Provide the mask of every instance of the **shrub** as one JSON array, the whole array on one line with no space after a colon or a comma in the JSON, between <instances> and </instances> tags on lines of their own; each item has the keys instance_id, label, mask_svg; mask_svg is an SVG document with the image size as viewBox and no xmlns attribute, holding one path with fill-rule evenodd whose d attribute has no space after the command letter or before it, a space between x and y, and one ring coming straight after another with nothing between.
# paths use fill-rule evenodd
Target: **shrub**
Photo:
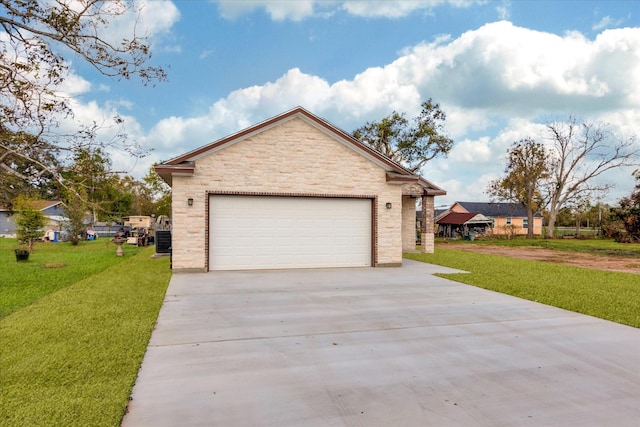
<instances>
[{"instance_id":1,"label":"shrub","mask_svg":"<svg viewBox=\"0 0 640 427\"><path fill-rule=\"evenodd\" d=\"M16 231L18 239L21 243L27 246L29 253L33 252L33 249L36 241L41 238L43 234L42 229L45 224L45 219L43 214L40 210L36 208L32 200L24 196L18 196L14 202L14 209L18 215L16 222L17 227Z\"/></svg>"}]
</instances>

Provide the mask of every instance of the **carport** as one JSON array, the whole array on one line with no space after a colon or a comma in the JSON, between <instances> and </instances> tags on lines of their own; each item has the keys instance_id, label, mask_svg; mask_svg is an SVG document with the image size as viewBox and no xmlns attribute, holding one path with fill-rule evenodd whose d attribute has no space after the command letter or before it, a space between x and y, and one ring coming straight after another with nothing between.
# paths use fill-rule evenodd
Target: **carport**
<instances>
[{"instance_id":1,"label":"carport","mask_svg":"<svg viewBox=\"0 0 640 427\"><path fill-rule=\"evenodd\" d=\"M637 329L446 280L432 274L454 270L406 260L400 269L359 268L303 270L239 271L174 275L134 389L123 426L392 426L550 426L636 426L640 417L640 333Z\"/></svg>"}]
</instances>

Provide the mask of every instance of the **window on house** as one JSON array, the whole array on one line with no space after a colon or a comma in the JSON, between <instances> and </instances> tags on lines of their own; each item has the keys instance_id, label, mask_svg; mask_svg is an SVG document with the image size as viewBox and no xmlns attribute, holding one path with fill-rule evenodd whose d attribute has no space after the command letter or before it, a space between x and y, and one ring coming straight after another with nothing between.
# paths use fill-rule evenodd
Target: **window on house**
<instances>
[{"instance_id":1,"label":"window on house","mask_svg":"<svg viewBox=\"0 0 640 427\"><path fill-rule=\"evenodd\" d=\"M511 224L512 226L512 219L511 217L507 217L506 220L506 225L510 226Z\"/></svg>"},{"instance_id":2,"label":"window on house","mask_svg":"<svg viewBox=\"0 0 640 427\"><path fill-rule=\"evenodd\" d=\"M522 228L528 229L528 218L524 218L522 222Z\"/></svg>"}]
</instances>

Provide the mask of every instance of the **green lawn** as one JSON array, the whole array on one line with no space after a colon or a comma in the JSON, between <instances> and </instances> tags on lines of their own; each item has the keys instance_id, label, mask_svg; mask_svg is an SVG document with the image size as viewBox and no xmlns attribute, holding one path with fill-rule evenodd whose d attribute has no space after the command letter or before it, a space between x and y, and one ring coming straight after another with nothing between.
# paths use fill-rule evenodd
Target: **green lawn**
<instances>
[{"instance_id":1,"label":"green lawn","mask_svg":"<svg viewBox=\"0 0 640 427\"><path fill-rule=\"evenodd\" d=\"M0 238L0 320L15 310L28 305L42 297L104 270L136 255L140 249L136 246L124 245L125 255L121 258L115 256L116 247L109 239L105 238L89 242L83 242L74 247L69 243L42 243L36 244L35 249L26 262L16 262L13 249L17 247L17 239Z\"/></svg>"},{"instance_id":2,"label":"green lawn","mask_svg":"<svg viewBox=\"0 0 640 427\"><path fill-rule=\"evenodd\" d=\"M5 315L0 321L0 426L119 426L152 331L171 275L168 258L151 259L154 248L125 247L126 257L115 257L115 246L106 240L84 243L78 247L62 244L39 245L26 265L19 264L2 250L0 269L1 306ZM65 265L52 268L45 265L53 262ZM20 288L21 279L25 281L24 290Z\"/></svg>"},{"instance_id":3,"label":"green lawn","mask_svg":"<svg viewBox=\"0 0 640 427\"><path fill-rule=\"evenodd\" d=\"M628 273L608 272L542 262L526 260L455 250L455 245L445 248L437 247L434 254L405 254L406 258L468 271L470 274L458 274L440 275L449 279L581 313L640 328L640 275Z\"/></svg>"},{"instance_id":4,"label":"green lawn","mask_svg":"<svg viewBox=\"0 0 640 427\"><path fill-rule=\"evenodd\" d=\"M65 243L38 245L27 263L17 263L12 251L16 240L0 239L0 391L0 426L76 425L81 426L119 426L171 275L168 258L150 259L154 249L125 246L125 257L115 257L115 246L106 239L83 243L77 248ZM435 254L406 254L408 258L465 270L471 274L443 275L450 279L634 326L640 328L640 275L597 271L546 263L437 248Z\"/></svg>"},{"instance_id":5,"label":"green lawn","mask_svg":"<svg viewBox=\"0 0 640 427\"><path fill-rule=\"evenodd\" d=\"M517 237L511 240L503 239L477 239L473 241L455 240L447 240L437 239L435 243L441 243L445 242L452 245L463 243L469 244L507 246L511 247L518 246L532 246L567 251L591 253L591 254L635 258L640 259L640 244L630 244L618 243L611 239L545 239L541 238L527 239L523 237Z\"/></svg>"}]
</instances>

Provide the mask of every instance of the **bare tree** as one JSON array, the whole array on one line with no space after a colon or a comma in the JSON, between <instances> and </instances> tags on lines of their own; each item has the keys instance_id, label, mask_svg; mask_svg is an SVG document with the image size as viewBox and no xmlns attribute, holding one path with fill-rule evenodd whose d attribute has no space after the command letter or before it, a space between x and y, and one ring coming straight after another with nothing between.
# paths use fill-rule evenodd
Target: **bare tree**
<instances>
[{"instance_id":1,"label":"bare tree","mask_svg":"<svg viewBox=\"0 0 640 427\"><path fill-rule=\"evenodd\" d=\"M595 192L604 192L611 188L610 184L594 185L593 180L605 172L620 167L637 165L640 152L635 135L625 137L617 135L609 124L601 123L581 122L570 116L567 121L550 123L546 125L546 136L551 143L550 178L546 189L549 199L548 212L549 210L548 225L545 236L549 238L553 237L553 231L558 213L568 202L574 199L586 198Z\"/></svg>"},{"instance_id":2,"label":"bare tree","mask_svg":"<svg viewBox=\"0 0 640 427\"><path fill-rule=\"evenodd\" d=\"M0 99L0 121L2 128L0 135L0 168L2 172L24 179L33 179L48 173L61 180L56 164L45 160L62 152L72 152L79 147L117 145L125 148L126 135L117 129L112 140L98 141L96 131L105 123L96 123L82 127L73 135L56 133L60 118L72 115L71 98L60 89L69 75L70 59L85 61L105 76L127 79L139 77L144 85L166 79L165 71L160 67L150 66L151 52L147 36L136 34L135 27L128 37L114 40L113 23L127 14L139 14L140 10L136 4L121 0L51 0L47 1L27 0L0 0ZM33 141L39 141L38 154L33 154ZM114 126L122 126L122 119L116 116ZM28 138L16 138L26 133L30 134ZM20 170L15 164L23 165Z\"/></svg>"}]
</instances>

